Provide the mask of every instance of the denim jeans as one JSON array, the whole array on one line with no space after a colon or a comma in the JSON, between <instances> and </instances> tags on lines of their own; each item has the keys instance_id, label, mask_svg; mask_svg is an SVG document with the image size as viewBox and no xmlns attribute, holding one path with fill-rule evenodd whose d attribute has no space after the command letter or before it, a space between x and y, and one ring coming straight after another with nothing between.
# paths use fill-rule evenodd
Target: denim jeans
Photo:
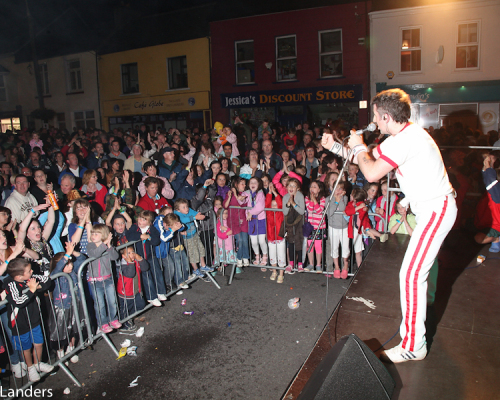
<instances>
[{"instance_id":1,"label":"denim jeans","mask_svg":"<svg viewBox=\"0 0 500 400\"><path fill-rule=\"evenodd\" d=\"M5 343L9 353L10 361L12 365L19 363L23 359L19 351L14 349L11 330L9 326L8 314L6 306L5 306L0 309L0 315L3 329L6 334L8 338L9 343ZM2 333L2 341L6 341L4 336Z\"/></svg>"},{"instance_id":2,"label":"denim jeans","mask_svg":"<svg viewBox=\"0 0 500 400\"><path fill-rule=\"evenodd\" d=\"M237 248L238 246L237 253L237 260L246 259L250 259L249 246L249 236L247 232L239 232L241 233L235 235L235 240Z\"/></svg>"},{"instance_id":3,"label":"denim jeans","mask_svg":"<svg viewBox=\"0 0 500 400\"><path fill-rule=\"evenodd\" d=\"M135 298L128 298L126 299L118 296L119 302L120 316L120 320L123 320L127 318L131 315L143 309L146 305L146 304L140 293L136 293Z\"/></svg>"},{"instance_id":4,"label":"denim jeans","mask_svg":"<svg viewBox=\"0 0 500 400\"><path fill-rule=\"evenodd\" d=\"M153 296L152 299L156 299L158 294L167 294L162 268L161 270L161 260L155 257L151 257L148 261L150 265L149 273L152 280L151 284Z\"/></svg>"},{"instance_id":5,"label":"denim jeans","mask_svg":"<svg viewBox=\"0 0 500 400\"><path fill-rule=\"evenodd\" d=\"M116 291L113 280L111 277L102 281L96 281L90 282L91 291L94 299L94 307L98 324L98 326L102 326L111 322L117 319L117 306Z\"/></svg>"},{"instance_id":6,"label":"denim jeans","mask_svg":"<svg viewBox=\"0 0 500 400\"><path fill-rule=\"evenodd\" d=\"M164 268L165 280L167 285L171 285L173 280L177 288L179 284L188 280L189 274L189 265L187 256L184 250L178 251L171 249L169 251L169 257L162 259L162 264Z\"/></svg>"}]
</instances>

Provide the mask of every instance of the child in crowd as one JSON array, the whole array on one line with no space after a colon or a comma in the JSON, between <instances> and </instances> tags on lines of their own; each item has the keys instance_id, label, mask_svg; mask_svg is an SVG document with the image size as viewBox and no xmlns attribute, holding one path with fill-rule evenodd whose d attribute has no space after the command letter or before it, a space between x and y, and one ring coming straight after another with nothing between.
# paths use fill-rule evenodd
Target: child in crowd
<instances>
[{"instance_id":1,"label":"child in crowd","mask_svg":"<svg viewBox=\"0 0 500 400\"><path fill-rule=\"evenodd\" d=\"M7 293L9 326L12 332L12 336L15 350L22 351L28 370L28 377L31 382L35 382L40 380L40 372L48 373L52 371L54 367L41 361L44 340L41 325L41 314L36 299L35 291L46 291L50 289L51 281L48 276L33 274L30 262L22 258L17 258L9 262L7 269L8 276L4 279L3 286ZM34 352L32 355L32 347L34 347Z\"/></svg>"},{"instance_id":2,"label":"child in crowd","mask_svg":"<svg viewBox=\"0 0 500 400\"><path fill-rule=\"evenodd\" d=\"M119 256L115 249L111 244L112 236L107 226L103 224L97 224L92 227L91 234L91 243L88 244L87 249L88 256L97 260L91 262L88 271L88 279L94 301L94 306L96 315L100 329L103 333L109 333L116 329L120 328L122 324L118 321L117 306L117 301L115 293L115 288L112 273L112 261L116 261Z\"/></svg>"},{"instance_id":3,"label":"child in crowd","mask_svg":"<svg viewBox=\"0 0 500 400\"><path fill-rule=\"evenodd\" d=\"M352 191L350 200L345 209L345 214L350 217L348 228L348 235L350 239L353 239L353 245L355 253L357 265L360 266L362 261L362 252L364 248L362 237L363 232L373 239L382 235L379 232L372 228L368 217L367 208L365 202L367 195L365 190L356 186ZM342 270L341 279L347 279L347 271Z\"/></svg>"},{"instance_id":4,"label":"child in crowd","mask_svg":"<svg viewBox=\"0 0 500 400\"><path fill-rule=\"evenodd\" d=\"M246 211L246 218L249 223L249 234L252 246L255 256L254 264L264 266L266 266L268 261L268 252L266 240L266 222L265 220L266 214L264 210L265 206L265 197L262 188L262 182L260 178L252 177L249 182L249 190L244 193L244 196L247 197L247 202L246 206L252 208ZM262 250L262 260L260 256L260 250ZM266 268L260 269L265 273Z\"/></svg>"},{"instance_id":5,"label":"child in crowd","mask_svg":"<svg viewBox=\"0 0 500 400\"><path fill-rule=\"evenodd\" d=\"M237 263L236 256L234 250L233 239L233 235L232 231L228 226L228 209L220 208L217 213L217 230L219 253L219 258L220 262L228 264L232 264Z\"/></svg>"},{"instance_id":6,"label":"child in crowd","mask_svg":"<svg viewBox=\"0 0 500 400\"><path fill-rule=\"evenodd\" d=\"M145 296L148 302L157 307L161 306L161 301L167 301L165 284L159 261L156 257L153 249L160 244L160 237L157 229L153 225L156 214L151 211L145 210L138 213L137 223L131 226L131 228L127 231L126 236L129 241L141 240L135 246L136 253L147 260L150 266L149 270L141 272Z\"/></svg>"},{"instance_id":7,"label":"child in crowd","mask_svg":"<svg viewBox=\"0 0 500 400\"><path fill-rule=\"evenodd\" d=\"M316 235L313 248L316 254L316 272L322 272L323 241L326 237L326 219L324 219L320 225L326 202L324 194L324 186L322 182L318 181L313 181L310 186L309 195L305 199L307 221L311 224L314 230L309 235L307 239L307 250L310 247L316 230L319 230ZM309 272L313 270L314 266L314 253L312 249L308 254L309 265L304 269Z\"/></svg>"},{"instance_id":8,"label":"child in crowd","mask_svg":"<svg viewBox=\"0 0 500 400\"><path fill-rule=\"evenodd\" d=\"M38 133L34 132L32 135L32 139L30 140L29 144L31 148L31 151L34 151L35 147L38 147L40 151L41 155L43 155L45 154L43 150L43 142L40 138Z\"/></svg>"},{"instance_id":9,"label":"child in crowd","mask_svg":"<svg viewBox=\"0 0 500 400\"><path fill-rule=\"evenodd\" d=\"M266 196L265 208L269 208L276 209L276 211L266 211L267 238L269 248L270 264L274 267L278 266L282 268L286 268L286 243L284 239L280 234L284 221L283 211L277 211L282 209L282 197L281 197L272 183L269 183L269 192ZM284 279L284 269L279 269L279 277L277 269L273 269L270 279L273 280L277 279L277 283L283 283Z\"/></svg>"},{"instance_id":10,"label":"child in crowd","mask_svg":"<svg viewBox=\"0 0 500 400\"><path fill-rule=\"evenodd\" d=\"M285 216L285 222L284 235L281 236L286 238L287 246L289 254L289 265L286 267L285 272L292 273L296 260L298 264L298 271L303 273L302 250L304 240L303 233L303 216L305 212L305 202L303 194L300 192L301 184L296 178L290 178L287 183L287 188L288 192L283 198L283 212Z\"/></svg>"},{"instance_id":11,"label":"child in crowd","mask_svg":"<svg viewBox=\"0 0 500 400\"><path fill-rule=\"evenodd\" d=\"M214 201L214 211L217 215L218 210L222 207L223 207L223 197L219 196L215 196Z\"/></svg>"},{"instance_id":12,"label":"child in crowd","mask_svg":"<svg viewBox=\"0 0 500 400\"><path fill-rule=\"evenodd\" d=\"M144 308L146 304L141 294L142 290L141 279L141 273L149 270L149 263L135 252L133 245L120 249L121 258L121 262L117 264L118 279L117 280L117 292L119 301L120 319L124 319ZM132 318L123 323L121 331L128 332L132 332L137 330Z\"/></svg>"},{"instance_id":13,"label":"child in crowd","mask_svg":"<svg viewBox=\"0 0 500 400\"><path fill-rule=\"evenodd\" d=\"M365 186L365 187L367 194L367 198L365 202L368 208L368 212L371 213L375 214L376 213L377 203L377 196L379 188L379 183L377 182L373 182ZM372 226L376 226L377 221L375 220L375 216L369 216ZM376 219L379 220L379 218Z\"/></svg>"},{"instance_id":14,"label":"child in crowd","mask_svg":"<svg viewBox=\"0 0 500 400\"><path fill-rule=\"evenodd\" d=\"M380 218L376 217L377 224L376 227L377 230L381 230L385 227L383 225L382 219L385 219L386 215L386 203L388 188L388 184L385 180L380 186L381 191L382 195L378 197L376 204L375 212L380 216ZM389 219L395 212L395 203L397 199L395 192L391 192L389 206Z\"/></svg>"},{"instance_id":15,"label":"child in crowd","mask_svg":"<svg viewBox=\"0 0 500 400\"><path fill-rule=\"evenodd\" d=\"M200 220L204 220L205 216L200 213L195 211L189 207L188 200L180 198L176 200L174 204L174 213L179 216L181 222L188 228L182 233L187 250L188 258L193 270L193 274L199 277L203 277L204 272L213 272L212 268L206 266L205 261L205 249L200 239L196 226L195 221ZM200 268L198 268L198 263L200 263Z\"/></svg>"},{"instance_id":16,"label":"child in crowd","mask_svg":"<svg viewBox=\"0 0 500 400\"><path fill-rule=\"evenodd\" d=\"M287 165L284 165L283 169L276 174L272 180L272 182L280 196L284 197L287 193L287 190L286 186L289 178L293 178L297 179L301 184L302 180L302 176L290 170Z\"/></svg>"},{"instance_id":17,"label":"child in crowd","mask_svg":"<svg viewBox=\"0 0 500 400\"><path fill-rule=\"evenodd\" d=\"M227 194L230 189L230 188L227 184L227 175L221 172L222 173L217 174L216 178L217 190L216 195L221 197L224 198Z\"/></svg>"},{"instance_id":18,"label":"child in crowd","mask_svg":"<svg viewBox=\"0 0 500 400\"><path fill-rule=\"evenodd\" d=\"M348 201L345 188L347 182L341 180L338 184L333 197L331 199L327 214L328 214L328 235L331 245L331 257L333 258L334 268L334 278L339 279L343 275L345 280L347 278L349 263L348 259L350 254L348 230L348 224L343 215L335 212L344 212ZM343 266L342 267L342 273L339 265L339 244L342 249Z\"/></svg>"},{"instance_id":19,"label":"child in crowd","mask_svg":"<svg viewBox=\"0 0 500 400\"><path fill-rule=\"evenodd\" d=\"M113 235L113 245L117 246L126 242L127 242L126 235L125 237L126 230L130 229L133 223L131 218L127 211L120 206L120 201L117 199L115 199L113 208L107 217L105 223L110 228Z\"/></svg>"},{"instance_id":20,"label":"child in crowd","mask_svg":"<svg viewBox=\"0 0 500 400\"><path fill-rule=\"evenodd\" d=\"M350 164L348 167L348 180L352 185L354 187L363 187L365 183L365 181L361 175L359 170L359 166L356 164Z\"/></svg>"},{"instance_id":21,"label":"child in crowd","mask_svg":"<svg viewBox=\"0 0 500 400\"><path fill-rule=\"evenodd\" d=\"M51 276L61 272L69 274L71 278L70 282L64 277L57 278L53 293L53 300L54 310L50 314L49 321L50 341L56 345L58 359L63 358L65 354L69 353L74 350L76 338L78 337L78 328L75 315L72 304L72 294L69 286L72 285L76 296L76 300L80 311L81 303L80 295L78 291L78 281L77 274L80 266L87 257L73 250L77 244L69 241L65 244L65 252L60 252L56 254L51 261L50 266ZM72 363L76 363L80 359L75 355L69 359ZM66 352L63 350L67 346ZM73 257L76 257L73 263Z\"/></svg>"},{"instance_id":22,"label":"child in crowd","mask_svg":"<svg viewBox=\"0 0 500 400\"><path fill-rule=\"evenodd\" d=\"M406 234L411 236L416 226L416 220L414 215L407 208L401 204L401 199L396 200L396 207L397 213L392 215L390 219L388 229L391 234Z\"/></svg>"},{"instance_id":23,"label":"child in crowd","mask_svg":"<svg viewBox=\"0 0 500 400\"><path fill-rule=\"evenodd\" d=\"M168 269L169 279L173 279L177 289L189 289L187 282L189 279L189 264L186 252L179 233L185 230L186 228L180 221L180 219L178 215L169 212L162 220L164 230L160 235L162 241L165 242L168 256ZM183 290L178 290L175 294L179 295L183 293Z\"/></svg>"}]
</instances>

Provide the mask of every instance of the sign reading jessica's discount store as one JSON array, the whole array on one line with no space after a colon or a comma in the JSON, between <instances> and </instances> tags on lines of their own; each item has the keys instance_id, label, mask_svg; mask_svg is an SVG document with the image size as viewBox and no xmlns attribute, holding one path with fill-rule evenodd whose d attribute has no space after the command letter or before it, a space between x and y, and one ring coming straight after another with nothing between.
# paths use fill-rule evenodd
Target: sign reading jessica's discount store
<instances>
[{"instance_id":1,"label":"sign reading jessica's discount store","mask_svg":"<svg viewBox=\"0 0 500 400\"><path fill-rule=\"evenodd\" d=\"M260 91L240 93L221 94L222 108L253 107L276 105L315 104L326 103L349 102L356 102L362 99L362 85L347 85L343 86L332 86L312 88L307 88L272 91Z\"/></svg>"}]
</instances>

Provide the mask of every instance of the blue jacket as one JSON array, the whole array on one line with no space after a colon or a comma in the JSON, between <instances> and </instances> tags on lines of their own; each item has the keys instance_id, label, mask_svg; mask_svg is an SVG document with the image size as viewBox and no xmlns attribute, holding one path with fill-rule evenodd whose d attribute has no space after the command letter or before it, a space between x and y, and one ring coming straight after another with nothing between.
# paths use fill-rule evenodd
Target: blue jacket
<instances>
[{"instance_id":1,"label":"blue jacket","mask_svg":"<svg viewBox=\"0 0 500 400\"><path fill-rule=\"evenodd\" d=\"M72 284L76 294L80 299L80 294L78 290L78 279L76 273L81 265L87 258L81 253L73 263L73 271L68 274L72 277L72 282L70 282L64 277L57 278L53 294L53 301L55 306L59 308L68 309L72 306L72 299L69 285ZM53 271L51 273L51 277L58 273L62 272L67 263L67 259L63 257L57 264Z\"/></svg>"},{"instance_id":2,"label":"blue jacket","mask_svg":"<svg viewBox=\"0 0 500 400\"><path fill-rule=\"evenodd\" d=\"M103 154L101 158L97 157L95 152L91 152L85 161L86 161L86 165L88 169L92 169L95 170L101 166L102 159L103 160L109 160L109 156L107 154Z\"/></svg>"},{"instance_id":3,"label":"blue jacket","mask_svg":"<svg viewBox=\"0 0 500 400\"><path fill-rule=\"evenodd\" d=\"M177 176L175 180L170 183L175 192L175 199L181 198L190 200L195 197L196 193L196 188L195 186L199 183L203 184L206 180L211 178L213 173L211 169L206 170L203 175L194 179L194 185L190 185L186 180L189 173L184 167Z\"/></svg>"},{"instance_id":4,"label":"blue jacket","mask_svg":"<svg viewBox=\"0 0 500 400\"><path fill-rule=\"evenodd\" d=\"M168 166L163 162L159 164L159 176L169 179L172 172L175 172L177 175L182 169L182 165L176 161L174 161L172 165Z\"/></svg>"},{"instance_id":5,"label":"blue jacket","mask_svg":"<svg viewBox=\"0 0 500 400\"><path fill-rule=\"evenodd\" d=\"M135 246L136 253L147 260L151 260L154 255L151 249L161 244L159 231L153 225L149 227L147 232L150 236L150 239L145 241L140 241L141 234L141 229L136 225L138 224L133 224L130 229L126 233L126 238L130 241L134 241L139 240L140 242L136 243Z\"/></svg>"},{"instance_id":6,"label":"blue jacket","mask_svg":"<svg viewBox=\"0 0 500 400\"><path fill-rule=\"evenodd\" d=\"M175 237L176 233L169 228L165 229L163 223L164 215L160 215L155 219L154 224L155 228L159 231L161 241L160 245L155 247L157 257L162 259L167 258L169 253L170 247L170 241ZM186 229L184 225L179 231L183 231Z\"/></svg>"},{"instance_id":7,"label":"blue jacket","mask_svg":"<svg viewBox=\"0 0 500 400\"><path fill-rule=\"evenodd\" d=\"M195 216L199 213L193 210L194 209L189 208L189 210L188 214L183 214L177 211L174 211L175 214L179 216L181 222L187 227L185 239L189 239L193 237L194 237L197 231L196 227L195 218Z\"/></svg>"},{"instance_id":8,"label":"blue jacket","mask_svg":"<svg viewBox=\"0 0 500 400\"><path fill-rule=\"evenodd\" d=\"M58 179L58 183L59 185L61 184L61 180L64 175L69 174L74 176L74 174L69 170L69 166L67 169L63 170L60 174ZM81 165L79 165L79 178L83 178L83 176L87 168Z\"/></svg>"}]
</instances>

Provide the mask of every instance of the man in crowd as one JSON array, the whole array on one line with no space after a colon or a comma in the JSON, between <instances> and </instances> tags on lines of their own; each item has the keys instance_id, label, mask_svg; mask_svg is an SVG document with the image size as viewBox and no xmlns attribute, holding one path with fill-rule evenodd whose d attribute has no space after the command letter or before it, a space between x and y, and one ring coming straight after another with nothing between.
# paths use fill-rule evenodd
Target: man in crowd
<instances>
[{"instance_id":1,"label":"man in crowd","mask_svg":"<svg viewBox=\"0 0 500 400\"><path fill-rule=\"evenodd\" d=\"M127 158L126 158L125 154L120 151L120 142L115 139L111 142L110 151L108 155L110 159L119 159L125 162Z\"/></svg>"},{"instance_id":2,"label":"man in crowd","mask_svg":"<svg viewBox=\"0 0 500 400\"><path fill-rule=\"evenodd\" d=\"M5 202L5 207L9 208L12 212L12 218L20 224L28 214L38 203L33 195L29 191L30 183L27 177L21 174L16 176L14 184L14 190Z\"/></svg>"}]
</instances>

